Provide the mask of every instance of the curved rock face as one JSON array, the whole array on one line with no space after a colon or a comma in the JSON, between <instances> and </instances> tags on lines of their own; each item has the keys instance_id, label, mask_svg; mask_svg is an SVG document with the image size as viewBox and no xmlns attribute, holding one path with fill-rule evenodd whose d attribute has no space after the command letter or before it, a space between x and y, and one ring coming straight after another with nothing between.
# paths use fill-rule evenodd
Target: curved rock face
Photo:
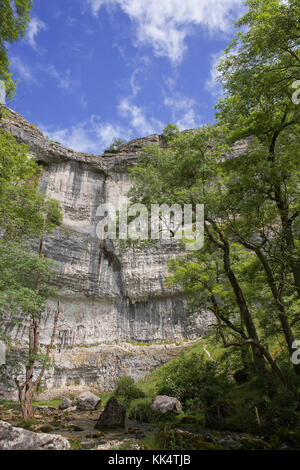
<instances>
[{"instance_id":1,"label":"curved rock face","mask_svg":"<svg viewBox=\"0 0 300 470\"><path fill-rule=\"evenodd\" d=\"M28 145L33 156L44 168L40 189L60 202L63 210L63 224L54 234L46 238L44 251L46 256L59 262L59 274L57 280L60 314L57 330L56 346L59 351L68 348L126 341L151 343L167 341L177 342L195 332L188 328L185 317L185 304L179 292L165 287L166 262L179 251L174 242L166 240L143 250L133 247L123 250L118 242L106 241L104 246L99 240L96 231L99 220L96 213L100 204L107 203L118 204L119 198L127 193L131 185L127 169L136 163L144 146L157 142L164 146L164 141L157 135L135 140L123 146L118 154L109 153L99 156L77 153L45 138L38 129L27 122L17 112L9 111L9 117L1 120L0 126ZM50 341L54 315L58 307L57 299L49 302L42 330L41 341L46 344ZM23 325L10 331L13 336L25 341L27 337L27 326ZM203 316L197 330L197 336L207 328L207 317Z\"/></svg>"},{"instance_id":2,"label":"curved rock face","mask_svg":"<svg viewBox=\"0 0 300 470\"><path fill-rule=\"evenodd\" d=\"M14 112L10 112L10 119L1 124L21 141L29 145L34 157L44 168L41 184L41 190L60 202L63 210L63 224L54 234L46 238L44 251L46 256L58 262L60 267L57 283L61 313L58 328L57 343L59 347L65 347L97 344L103 342L137 341L158 342L166 340L179 341L187 335L184 311L184 303L178 292L165 288L166 263L178 250L174 242L166 240L143 250L134 247L123 250L118 242L106 241L104 247L97 235L96 230L100 220L95 213L101 204L110 203L117 207L121 196L125 196L131 185L127 169L136 162L143 146L156 142L164 144L158 134L126 144L120 153L97 156L76 153L48 140L35 128ZM50 301L43 330L42 341L47 342L51 333L53 317L57 307L57 301ZM18 338L24 335L26 327L17 331Z\"/></svg>"}]
</instances>

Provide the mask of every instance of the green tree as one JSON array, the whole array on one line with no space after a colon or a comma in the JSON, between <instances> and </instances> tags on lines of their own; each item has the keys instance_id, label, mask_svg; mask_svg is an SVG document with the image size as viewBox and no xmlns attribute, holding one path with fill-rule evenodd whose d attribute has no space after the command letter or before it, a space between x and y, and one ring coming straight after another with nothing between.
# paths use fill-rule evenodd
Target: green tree
<instances>
[{"instance_id":1,"label":"green tree","mask_svg":"<svg viewBox=\"0 0 300 470\"><path fill-rule=\"evenodd\" d=\"M7 50L7 43L11 43L17 40L21 37L24 37L30 17L30 13L32 6L32 0L1 0L0 7L0 80L4 81L6 85L6 92L8 97L12 98L15 92L16 87L11 74L9 66L10 67Z\"/></svg>"},{"instance_id":2,"label":"green tree","mask_svg":"<svg viewBox=\"0 0 300 470\"><path fill-rule=\"evenodd\" d=\"M206 246L214 247L215 270L211 267L212 248L204 249L202 263L209 264L214 285L204 285L202 277L188 286L199 294L199 286L206 291L211 307L232 335L238 333L228 321L217 300L222 298L228 312L235 313L234 304L238 309L243 330L238 329L241 337L246 333L247 339L234 345L251 344L257 369L263 356L285 384L286 378L268 352L267 346L270 336L261 333L279 331L284 336L289 356L293 350L294 329L299 319L300 277L300 226L299 153L300 109L292 98L295 80L299 78L300 48L299 0L248 0L248 12L236 23L239 30L220 63L219 69L225 95L218 105L218 126L214 129L204 129L181 137L177 134L168 140L169 149L150 148L132 173L135 185L131 193L134 203L138 200L147 203L205 203ZM179 279L185 286L195 266L192 260L184 272L178 264L173 280ZM227 282L233 295L231 305L225 291ZM300 366L294 365L295 372L300 375ZM237 144L235 153L229 148ZM217 287L219 296L213 295ZM223 343L230 346L224 336Z\"/></svg>"},{"instance_id":3,"label":"green tree","mask_svg":"<svg viewBox=\"0 0 300 470\"><path fill-rule=\"evenodd\" d=\"M206 220L205 229L207 238L222 254L222 269L233 290L242 321L247 330L257 368L264 370L263 352L252 316L238 279L232 268L230 240L220 221L219 215L216 210L220 196L213 186L219 187L222 183L220 178L222 167L220 163L225 148L221 140L220 130L208 127L197 131L178 136L171 141L169 150L161 149L155 146L147 150L137 166L130 171L134 182L134 187L129 193L133 202L140 201L149 206L154 203L181 204L194 204L204 203L206 210ZM206 183L210 182L210 188Z\"/></svg>"},{"instance_id":4,"label":"green tree","mask_svg":"<svg viewBox=\"0 0 300 470\"><path fill-rule=\"evenodd\" d=\"M225 97L218 105L218 120L227 126L229 139L233 143L242 138L252 139L256 147L248 161L253 177L255 170L255 166L259 166L255 179L249 179L255 186L256 193L250 191L250 197L257 200L261 199L260 208L264 203L276 211L281 229L280 234L282 245L281 260L285 259L293 275L295 288L300 299L299 218L300 214L299 177L299 153L298 138L300 130L300 107L293 102L294 81L300 78L300 0L290 0L285 2L278 0L248 0L247 4L249 8L248 12L238 21L237 26L242 29L236 35L219 66ZM242 195L246 197L249 190L249 183Z\"/></svg>"},{"instance_id":5,"label":"green tree","mask_svg":"<svg viewBox=\"0 0 300 470\"><path fill-rule=\"evenodd\" d=\"M22 354L22 358L16 362L19 373L15 376L23 417L29 417L33 415L32 403L33 397L42 378L49 359L50 351L54 341L59 311L59 307L54 320L54 325L51 340L44 353L40 349L40 325L47 298L55 296L55 290L51 287L55 271L55 264L44 257L43 247L45 235L52 232L54 228L60 224L62 217L61 210L58 202L47 197L39 191L39 182L41 174L41 169L30 155L28 147L18 143L14 137L6 132L0 132L0 223L1 231L0 254L0 314L2 339L7 324L17 324L24 323L28 328L28 350ZM38 254L33 252L32 240L39 240ZM20 375L20 368L22 364L25 371L25 378L21 382Z\"/></svg>"},{"instance_id":6,"label":"green tree","mask_svg":"<svg viewBox=\"0 0 300 470\"><path fill-rule=\"evenodd\" d=\"M56 292L52 285L56 269L55 263L32 252L29 247L11 242L1 241L0 246L0 313L4 327L8 325L20 325L28 331L28 342L26 346L19 347L11 342L10 347L10 354L17 358L14 363L10 362L9 372L13 373L15 382L17 386L22 413L24 418L33 418L32 400L43 377L45 370L49 363L49 355L54 342L59 312L59 305L54 320L54 324L50 344L44 349L40 348L40 325L48 297L55 297Z\"/></svg>"}]
</instances>

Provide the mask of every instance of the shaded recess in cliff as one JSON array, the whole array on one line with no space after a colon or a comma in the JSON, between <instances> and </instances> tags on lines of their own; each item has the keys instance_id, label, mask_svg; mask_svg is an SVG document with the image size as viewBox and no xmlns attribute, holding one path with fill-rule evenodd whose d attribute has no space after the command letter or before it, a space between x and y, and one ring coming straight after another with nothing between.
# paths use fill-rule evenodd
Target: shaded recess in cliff
<instances>
[{"instance_id":1,"label":"shaded recess in cliff","mask_svg":"<svg viewBox=\"0 0 300 470\"><path fill-rule=\"evenodd\" d=\"M136 163L141 154L143 147L155 143L165 146L165 140L160 136L155 134L142 139L136 139L123 146L118 153L106 153L102 155L93 155L75 152L45 138L37 128L29 123L16 112L8 110L8 117L1 120L1 127L7 130L21 141L29 145L31 154L43 167L43 175L41 181L41 190L60 202L63 210L63 225L52 235L45 239L45 255L58 262L60 267L57 282L61 312L56 343L61 348L98 344L105 342L138 341L154 343L168 340L178 342L190 334L199 334L206 329L206 315L197 331L187 327L185 312L185 303L179 292L174 289L165 287L166 267L167 260L178 253L179 249L175 242L166 240L142 250L132 247L122 250L117 242L107 241L102 243L96 235L98 219L96 213L100 204L107 203L118 204L120 196L124 196L131 187L128 168ZM57 299L49 302L41 338L43 342L48 342L54 314L57 307ZM13 332L19 339L26 339L26 324Z\"/></svg>"}]
</instances>

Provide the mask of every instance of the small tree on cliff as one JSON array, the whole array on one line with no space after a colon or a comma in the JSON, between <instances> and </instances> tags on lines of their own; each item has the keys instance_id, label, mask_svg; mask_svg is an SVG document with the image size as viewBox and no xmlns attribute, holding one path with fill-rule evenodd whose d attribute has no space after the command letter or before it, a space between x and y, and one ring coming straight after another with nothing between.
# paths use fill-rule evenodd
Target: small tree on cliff
<instances>
[{"instance_id":1,"label":"small tree on cliff","mask_svg":"<svg viewBox=\"0 0 300 470\"><path fill-rule=\"evenodd\" d=\"M33 416L32 401L35 393L43 377L46 368L49 362L49 355L54 342L59 312L59 304L54 320L54 324L50 342L44 351L40 346L40 326L47 299L57 294L51 285L55 271L55 263L31 252L28 246L7 242L0 242L0 311L4 313L8 322L17 326L25 326L28 330L28 344L25 349L13 345L10 352L16 359L14 365L15 382L17 386L22 413L24 418L29 418Z\"/></svg>"},{"instance_id":2,"label":"small tree on cliff","mask_svg":"<svg viewBox=\"0 0 300 470\"><path fill-rule=\"evenodd\" d=\"M0 253L0 321L0 338L9 341L5 333L8 322L12 324L28 323L28 350L17 365L25 367L25 380L21 381L20 376L15 377L24 418L32 416L32 400L35 392L43 376L54 340L59 309L55 317L51 341L43 355L40 350L40 325L47 298L55 296L55 291L51 286L55 271L55 264L44 257L44 236L59 225L62 217L59 202L48 198L39 191L39 179L42 171L29 155L28 147L18 143L14 137L6 132L0 132L0 224L1 230ZM28 244L29 239L39 240L39 253L33 253ZM34 373L37 366L40 371L34 379Z\"/></svg>"}]
</instances>

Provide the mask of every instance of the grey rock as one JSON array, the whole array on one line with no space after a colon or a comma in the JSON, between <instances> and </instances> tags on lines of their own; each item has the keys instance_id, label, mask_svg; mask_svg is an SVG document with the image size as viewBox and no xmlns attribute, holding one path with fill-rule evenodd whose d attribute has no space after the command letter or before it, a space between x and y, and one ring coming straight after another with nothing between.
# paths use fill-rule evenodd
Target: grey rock
<instances>
[{"instance_id":1,"label":"grey rock","mask_svg":"<svg viewBox=\"0 0 300 470\"><path fill-rule=\"evenodd\" d=\"M71 404L72 406L76 406L78 410L84 411L88 411L88 410L92 411L97 409L101 402L100 398L94 394L88 391L84 392L77 397L75 399Z\"/></svg>"},{"instance_id":2,"label":"grey rock","mask_svg":"<svg viewBox=\"0 0 300 470\"><path fill-rule=\"evenodd\" d=\"M151 405L151 408L164 414L168 412L180 413L182 410L182 406L179 400L174 397L171 397L163 395L158 395L154 400Z\"/></svg>"},{"instance_id":3,"label":"grey rock","mask_svg":"<svg viewBox=\"0 0 300 470\"><path fill-rule=\"evenodd\" d=\"M126 407L118 402L118 401L115 397L111 397L108 401L103 412L100 415L98 421L95 426L96 429L108 428L117 427L125 427Z\"/></svg>"},{"instance_id":4,"label":"grey rock","mask_svg":"<svg viewBox=\"0 0 300 470\"><path fill-rule=\"evenodd\" d=\"M97 375L98 361L80 348L73 357L71 350L83 346L91 348L104 343L145 342L160 343L164 341L180 342L184 338L200 337L211 322L210 314L202 311L191 324L187 323L185 312L187 303L176 288L166 286L164 282L167 272L167 261L181 250L175 240L162 240L156 245L138 251L134 246L122 249L118 242L107 240L102 245L96 232L100 219L97 215L97 207L106 202L118 207L119 199L127 193L132 184L128 171L140 158L143 147L156 143L165 147L165 141L157 134L134 140L123 146L117 154L92 155L75 152L45 138L39 130L14 111L10 111L8 117L0 121L0 128L10 131L19 141L28 144L31 156L42 166L41 190L61 203L63 214L63 224L46 238L44 246L45 256L57 262L59 267L56 283L58 299L49 299L41 326L40 339L42 344L49 344L58 300L60 304L60 315L53 354L53 366L45 375L44 385L48 388L61 388L79 380L81 385L89 385L102 380ZM134 364L129 364L128 353L117 360L113 360L102 386L112 374L122 376L126 367L133 374L141 369L148 374L160 361L161 354L145 363L142 355L136 355ZM22 327L10 324L8 328L12 337L24 344L28 339L28 325L22 317ZM38 250L38 240L33 245L33 249Z\"/></svg>"},{"instance_id":5,"label":"grey rock","mask_svg":"<svg viewBox=\"0 0 300 470\"><path fill-rule=\"evenodd\" d=\"M71 407L72 407L72 401L69 399L65 397L63 397L61 402L59 406L60 411L61 410L65 410Z\"/></svg>"},{"instance_id":6,"label":"grey rock","mask_svg":"<svg viewBox=\"0 0 300 470\"><path fill-rule=\"evenodd\" d=\"M8 423L0 421L0 450L70 450L70 445L68 441L60 435L50 434L39 434L20 428L14 427Z\"/></svg>"},{"instance_id":7,"label":"grey rock","mask_svg":"<svg viewBox=\"0 0 300 470\"><path fill-rule=\"evenodd\" d=\"M44 416L51 416L57 414L57 408L56 408L52 406L39 406L35 408L37 412Z\"/></svg>"},{"instance_id":8,"label":"grey rock","mask_svg":"<svg viewBox=\"0 0 300 470\"><path fill-rule=\"evenodd\" d=\"M70 414L76 411L77 411L77 406L71 406L71 407L64 410L63 409L64 414Z\"/></svg>"}]
</instances>

